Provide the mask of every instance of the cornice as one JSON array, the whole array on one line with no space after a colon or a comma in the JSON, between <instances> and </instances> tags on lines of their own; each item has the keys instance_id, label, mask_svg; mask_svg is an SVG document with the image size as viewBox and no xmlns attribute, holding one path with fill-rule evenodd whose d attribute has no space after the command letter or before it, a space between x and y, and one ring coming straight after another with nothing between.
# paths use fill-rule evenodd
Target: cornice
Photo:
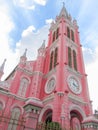
<instances>
[{"instance_id":1,"label":"cornice","mask_svg":"<svg viewBox=\"0 0 98 130\"><path fill-rule=\"evenodd\" d=\"M17 69L15 69L23 72L30 76L34 75L33 74L32 72L24 68L17 67Z\"/></svg>"},{"instance_id":2,"label":"cornice","mask_svg":"<svg viewBox=\"0 0 98 130\"><path fill-rule=\"evenodd\" d=\"M6 95L7 97L11 97L18 100L23 101L27 100L25 99L27 98L20 97L8 91L4 90L0 90L0 94Z\"/></svg>"},{"instance_id":3,"label":"cornice","mask_svg":"<svg viewBox=\"0 0 98 130\"><path fill-rule=\"evenodd\" d=\"M43 104L47 104L45 103L52 101L54 98L54 94L52 94L48 96L43 99Z\"/></svg>"},{"instance_id":4,"label":"cornice","mask_svg":"<svg viewBox=\"0 0 98 130\"><path fill-rule=\"evenodd\" d=\"M66 36L66 40L68 44L65 44L68 46L70 42L70 45L75 47L76 48L79 46L73 41Z\"/></svg>"},{"instance_id":5,"label":"cornice","mask_svg":"<svg viewBox=\"0 0 98 130\"><path fill-rule=\"evenodd\" d=\"M43 73L39 71L34 71L32 72L24 68L22 68L18 67L17 70L21 71L30 76L32 76L38 74L42 76L43 76Z\"/></svg>"},{"instance_id":6,"label":"cornice","mask_svg":"<svg viewBox=\"0 0 98 130\"><path fill-rule=\"evenodd\" d=\"M87 103L83 101L83 99L76 95L74 95L70 93L71 94L68 94L69 101L70 100L73 102L75 102L79 104L86 105Z\"/></svg>"},{"instance_id":7,"label":"cornice","mask_svg":"<svg viewBox=\"0 0 98 130\"><path fill-rule=\"evenodd\" d=\"M54 74L56 71L56 67L54 68L45 75L44 78L47 78Z\"/></svg>"},{"instance_id":8,"label":"cornice","mask_svg":"<svg viewBox=\"0 0 98 130\"><path fill-rule=\"evenodd\" d=\"M67 65L67 69L71 74L76 76L82 78L83 75L79 73L79 72L74 70L68 66Z\"/></svg>"}]
</instances>

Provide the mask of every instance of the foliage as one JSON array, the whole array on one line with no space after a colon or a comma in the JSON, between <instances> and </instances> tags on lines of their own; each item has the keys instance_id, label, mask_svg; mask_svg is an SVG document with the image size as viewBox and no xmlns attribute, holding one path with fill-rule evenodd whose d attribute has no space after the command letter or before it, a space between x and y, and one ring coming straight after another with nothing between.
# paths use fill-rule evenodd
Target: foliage
<instances>
[{"instance_id":1,"label":"foliage","mask_svg":"<svg viewBox=\"0 0 98 130\"><path fill-rule=\"evenodd\" d=\"M59 123L57 122L48 122L46 123L40 123L37 125L37 129L35 130L62 130L62 129Z\"/></svg>"}]
</instances>

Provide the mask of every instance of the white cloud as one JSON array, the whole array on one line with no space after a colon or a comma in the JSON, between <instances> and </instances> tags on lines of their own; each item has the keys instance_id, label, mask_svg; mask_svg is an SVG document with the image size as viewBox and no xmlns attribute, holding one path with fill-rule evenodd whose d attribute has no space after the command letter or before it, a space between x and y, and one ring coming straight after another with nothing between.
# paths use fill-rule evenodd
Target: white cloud
<instances>
[{"instance_id":1,"label":"white cloud","mask_svg":"<svg viewBox=\"0 0 98 130\"><path fill-rule=\"evenodd\" d=\"M34 10L35 8L35 4L38 4L44 6L46 5L46 0L13 0L14 4L18 6L22 7L26 9Z\"/></svg>"},{"instance_id":2,"label":"white cloud","mask_svg":"<svg viewBox=\"0 0 98 130\"><path fill-rule=\"evenodd\" d=\"M39 4L44 6L46 4L46 0L34 0L35 2Z\"/></svg>"},{"instance_id":3,"label":"white cloud","mask_svg":"<svg viewBox=\"0 0 98 130\"><path fill-rule=\"evenodd\" d=\"M31 34L33 30L34 32L35 28L32 24L32 26L30 26L25 30L22 32L22 37L24 37L30 34L30 32Z\"/></svg>"},{"instance_id":4,"label":"white cloud","mask_svg":"<svg viewBox=\"0 0 98 130\"><path fill-rule=\"evenodd\" d=\"M46 22L47 25L48 23L50 25L52 22L53 21L54 21L52 18L50 19L46 19L45 23Z\"/></svg>"},{"instance_id":5,"label":"white cloud","mask_svg":"<svg viewBox=\"0 0 98 130\"><path fill-rule=\"evenodd\" d=\"M22 35L20 42L19 40L18 45L20 45L20 55L22 55L25 49L26 47L28 51L27 52L27 58L31 60L34 60L36 58L37 54L37 50L42 44L44 39L45 41L46 39L46 43L47 45L48 33L49 29L49 25L44 25L43 27L38 30L35 30L34 26L30 26L26 29L23 31L21 37Z\"/></svg>"},{"instance_id":6,"label":"white cloud","mask_svg":"<svg viewBox=\"0 0 98 130\"><path fill-rule=\"evenodd\" d=\"M0 24L0 66L5 58L7 59L7 61L5 66L5 70L6 74L5 73L4 77L8 75L9 72L12 68L13 64L15 64L15 62L14 58L18 57L17 56L17 52L13 52L10 47L10 43L11 39L9 35L9 34L14 27L14 24L10 17L9 13L9 9L7 5L5 3L1 3L3 4L0 4L0 19L1 17Z\"/></svg>"},{"instance_id":7,"label":"white cloud","mask_svg":"<svg viewBox=\"0 0 98 130\"><path fill-rule=\"evenodd\" d=\"M98 46L95 51L94 58L95 56L95 58L94 62L91 63L86 65L86 69L88 76L88 82L90 93L91 100L93 101L93 106L94 110L96 108L98 108L98 101L97 97L98 93L98 73L97 75L98 69Z\"/></svg>"}]
</instances>

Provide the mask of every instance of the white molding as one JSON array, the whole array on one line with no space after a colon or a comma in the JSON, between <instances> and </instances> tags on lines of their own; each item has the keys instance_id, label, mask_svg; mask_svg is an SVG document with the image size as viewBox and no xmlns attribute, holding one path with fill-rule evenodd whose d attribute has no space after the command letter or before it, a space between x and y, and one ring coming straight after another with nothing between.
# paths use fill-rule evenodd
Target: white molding
<instances>
[{"instance_id":1,"label":"white molding","mask_svg":"<svg viewBox=\"0 0 98 130\"><path fill-rule=\"evenodd\" d=\"M42 120L42 118L45 112L49 109L53 110L53 105L49 104L45 106L44 107L41 111L39 117L38 122L41 122Z\"/></svg>"}]
</instances>

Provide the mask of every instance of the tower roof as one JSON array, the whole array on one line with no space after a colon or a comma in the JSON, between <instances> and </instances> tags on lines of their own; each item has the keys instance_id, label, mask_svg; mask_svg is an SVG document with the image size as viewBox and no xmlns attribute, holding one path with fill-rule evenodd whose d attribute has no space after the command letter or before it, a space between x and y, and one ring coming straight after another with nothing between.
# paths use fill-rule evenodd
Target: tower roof
<instances>
[{"instance_id":1,"label":"tower roof","mask_svg":"<svg viewBox=\"0 0 98 130\"><path fill-rule=\"evenodd\" d=\"M65 3L63 1L63 6L59 15L60 17L63 16L68 17L68 13L65 7Z\"/></svg>"}]
</instances>

